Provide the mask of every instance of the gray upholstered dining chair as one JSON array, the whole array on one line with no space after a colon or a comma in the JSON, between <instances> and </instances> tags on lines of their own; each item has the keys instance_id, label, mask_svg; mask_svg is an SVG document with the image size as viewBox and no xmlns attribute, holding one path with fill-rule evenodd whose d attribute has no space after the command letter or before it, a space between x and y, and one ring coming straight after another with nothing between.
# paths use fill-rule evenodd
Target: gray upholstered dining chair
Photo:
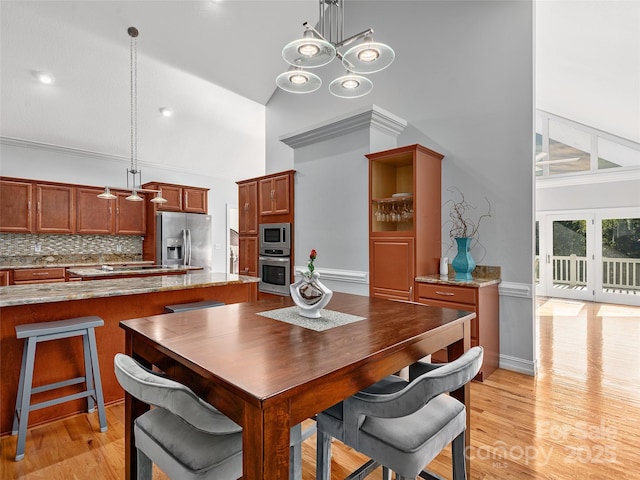
<instances>
[{"instance_id":1,"label":"gray upholstered dining chair","mask_svg":"<svg viewBox=\"0 0 640 480\"><path fill-rule=\"evenodd\" d=\"M452 443L453 479L458 480L466 479L465 448L466 411L463 403L446 394L461 387L474 378L482 365L483 347L473 347L453 362L442 364L419 362L410 368L410 381L392 375L317 415L317 480L326 480L330 478L331 441L332 437L370 458L369 462L347 478L352 479L362 479L381 464L383 468L383 478L390 480L390 471L396 472L396 480L414 479L418 476L428 479L440 478L423 469L448 445Z\"/></svg>"},{"instance_id":2,"label":"gray upholstered dining chair","mask_svg":"<svg viewBox=\"0 0 640 480\"><path fill-rule=\"evenodd\" d=\"M115 374L120 385L134 397L155 407L137 418L134 425L134 434L137 453L137 475L139 480L151 480L153 462L171 478L176 480L237 479L242 476L242 428L199 397L187 387L162 375L146 369L129 356L119 353L114 356Z\"/></svg>"}]
</instances>

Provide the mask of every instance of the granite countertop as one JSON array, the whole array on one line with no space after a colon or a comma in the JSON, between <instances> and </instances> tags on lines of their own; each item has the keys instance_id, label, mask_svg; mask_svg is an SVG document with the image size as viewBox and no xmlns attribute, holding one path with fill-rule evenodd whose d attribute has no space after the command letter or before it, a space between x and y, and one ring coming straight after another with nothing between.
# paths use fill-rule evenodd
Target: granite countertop
<instances>
[{"instance_id":1,"label":"granite countertop","mask_svg":"<svg viewBox=\"0 0 640 480\"><path fill-rule=\"evenodd\" d=\"M212 272L204 270L186 274L103 280L95 280L70 282L17 285L0 287L0 307L20 305L70 301L74 300L117 296L196 288L230 285L231 284L258 283L260 278L217 272Z\"/></svg>"},{"instance_id":2,"label":"granite countertop","mask_svg":"<svg viewBox=\"0 0 640 480\"><path fill-rule=\"evenodd\" d=\"M440 276L439 274L430 275L417 277L416 276L415 281L421 283L428 283L450 285L477 287L481 287L500 283L501 279L491 279L476 277L474 277L470 280L459 280L455 279L455 275Z\"/></svg>"},{"instance_id":3,"label":"granite countertop","mask_svg":"<svg viewBox=\"0 0 640 480\"><path fill-rule=\"evenodd\" d=\"M501 283L501 268L494 266L486 266L478 265L472 273L472 280L461 280L455 279L455 273L449 264L449 270L448 275L443 275L435 274L417 277L415 278L415 282L424 283L477 287L481 287Z\"/></svg>"},{"instance_id":4,"label":"granite countertop","mask_svg":"<svg viewBox=\"0 0 640 480\"><path fill-rule=\"evenodd\" d=\"M190 271L203 270L202 267L181 266L181 265L170 266L156 265L150 263L143 265L136 265L132 264L122 265L109 265L79 268L68 268L67 271L71 276L80 277L84 279L91 278L97 279L103 277L125 276L138 275L146 275L162 273L173 274L177 272L186 273Z\"/></svg>"},{"instance_id":5,"label":"granite countertop","mask_svg":"<svg viewBox=\"0 0 640 480\"><path fill-rule=\"evenodd\" d=\"M125 260L121 261L107 262L89 261L59 260L48 262L37 262L33 261L20 263L14 262L10 262L6 260L0 264L0 270L14 270L40 268L53 268L57 267L72 268L87 268L105 265L115 266L122 265L134 266L139 265L152 265L153 261L136 261L138 260L128 261Z\"/></svg>"}]
</instances>

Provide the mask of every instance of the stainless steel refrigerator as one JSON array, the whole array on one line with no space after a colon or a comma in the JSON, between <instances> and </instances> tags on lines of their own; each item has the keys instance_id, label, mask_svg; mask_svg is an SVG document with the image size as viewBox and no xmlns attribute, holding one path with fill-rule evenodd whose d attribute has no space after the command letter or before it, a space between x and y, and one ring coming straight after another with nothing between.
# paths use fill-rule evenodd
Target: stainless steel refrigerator
<instances>
[{"instance_id":1,"label":"stainless steel refrigerator","mask_svg":"<svg viewBox=\"0 0 640 480\"><path fill-rule=\"evenodd\" d=\"M184 265L211 268L212 256L212 224L210 215L172 212L159 212L156 217L157 237L157 259L161 265Z\"/></svg>"}]
</instances>

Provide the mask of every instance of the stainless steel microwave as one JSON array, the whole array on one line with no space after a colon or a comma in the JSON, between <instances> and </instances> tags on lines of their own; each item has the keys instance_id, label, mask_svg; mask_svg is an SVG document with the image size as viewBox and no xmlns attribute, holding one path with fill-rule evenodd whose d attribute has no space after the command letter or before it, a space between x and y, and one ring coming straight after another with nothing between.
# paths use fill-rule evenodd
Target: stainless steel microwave
<instances>
[{"instance_id":1,"label":"stainless steel microwave","mask_svg":"<svg viewBox=\"0 0 640 480\"><path fill-rule=\"evenodd\" d=\"M291 240L291 223L275 223L273 224L260 224L260 254L270 256L290 256Z\"/></svg>"}]
</instances>

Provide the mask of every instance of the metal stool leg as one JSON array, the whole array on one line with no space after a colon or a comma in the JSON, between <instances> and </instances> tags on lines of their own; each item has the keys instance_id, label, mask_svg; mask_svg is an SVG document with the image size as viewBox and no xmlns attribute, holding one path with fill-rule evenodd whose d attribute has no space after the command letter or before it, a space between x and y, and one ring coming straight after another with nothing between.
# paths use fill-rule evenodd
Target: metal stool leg
<instances>
[{"instance_id":1,"label":"metal stool leg","mask_svg":"<svg viewBox=\"0 0 640 480\"><path fill-rule=\"evenodd\" d=\"M107 425L103 394L101 382L101 378L97 350L97 346L95 336L95 332L93 328L88 329L88 336L89 348L91 359L92 368L90 372L85 372L86 376L92 375L95 388L96 401L98 408L98 412L101 432L107 432Z\"/></svg>"},{"instance_id":2,"label":"metal stool leg","mask_svg":"<svg viewBox=\"0 0 640 480\"><path fill-rule=\"evenodd\" d=\"M23 351L20 374L19 379L19 383L17 392L17 396L15 408L11 435L18 435L19 421L20 416L19 413L22 401L23 392L24 386L24 380L26 368L27 354L27 345L26 341L23 347Z\"/></svg>"},{"instance_id":3,"label":"metal stool leg","mask_svg":"<svg viewBox=\"0 0 640 480\"><path fill-rule=\"evenodd\" d=\"M20 405L19 418L17 446L15 460L19 461L24 458L24 454L30 406L34 364L35 362L35 351L37 342L36 338L30 337L25 344L26 356L21 403Z\"/></svg>"},{"instance_id":4,"label":"metal stool leg","mask_svg":"<svg viewBox=\"0 0 640 480\"><path fill-rule=\"evenodd\" d=\"M86 390L90 391L94 390L94 381L92 365L91 360L91 355L89 342L88 337L88 332L82 335L85 375ZM87 398L87 412L92 413L95 409L95 396L90 394Z\"/></svg>"}]
</instances>

